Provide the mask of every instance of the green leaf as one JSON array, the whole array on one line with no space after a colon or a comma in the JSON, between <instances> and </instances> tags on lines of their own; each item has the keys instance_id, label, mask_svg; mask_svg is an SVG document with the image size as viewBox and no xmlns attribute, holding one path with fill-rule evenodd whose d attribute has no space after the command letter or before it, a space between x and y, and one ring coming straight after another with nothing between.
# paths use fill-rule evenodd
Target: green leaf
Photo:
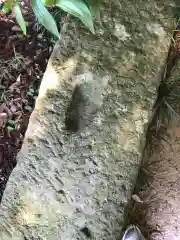
<instances>
[{"instance_id":1,"label":"green leaf","mask_svg":"<svg viewBox=\"0 0 180 240\"><path fill-rule=\"evenodd\" d=\"M21 11L20 6L19 4L15 4L13 8L13 10L15 14L16 19L21 29L26 36L26 24Z\"/></svg>"},{"instance_id":2,"label":"green leaf","mask_svg":"<svg viewBox=\"0 0 180 240\"><path fill-rule=\"evenodd\" d=\"M3 6L2 11L5 13L9 13L9 12L12 7L12 2L14 1L10 0L6 0Z\"/></svg>"},{"instance_id":3,"label":"green leaf","mask_svg":"<svg viewBox=\"0 0 180 240\"><path fill-rule=\"evenodd\" d=\"M32 94L33 93L35 92L33 88L29 88L29 90Z\"/></svg>"},{"instance_id":4,"label":"green leaf","mask_svg":"<svg viewBox=\"0 0 180 240\"><path fill-rule=\"evenodd\" d=\"M27 95L33 97L35 92L33 88L29 88L27 92Z\"/></svg>"},{"instance_id":5,"label":"green leaf","mask_svg":"<svg viewBox=\"0 0 180 240\"><path fill-rule=\"evenodd\" d=\"M35 95L31 92L29 91L28 90L27 95L33 97Z\"/></svg>"},{"instance_id":6,"label":"green leaf","mask_svg":"<svg viewBox=\"0 0 180 240\"><path fill-rule=\"evenodd\" d=\"M59 39L59 34L56 23L54 19L43 4L41 0L32 0L32 8L35 15L40 23L49 31L54 35L58 37Z\"/></svg>"},{"instance_id":7,"label":"green leaf","mask_svg":"<svg viewBox=\"0 0 180 240\"><path fill-rule=\"evenodd\" d=\"M7 121L7 125L11 127L14 127L14 120L11 120L11 119Z\"/></svg>"},{"instance_id":8,"label":"green leaf","mask_svg":"<svg viewBox=\"0 0 180 240\"><path fill-rule=\"evenodd\" d=\"M99 6L100 0L85 0L85 3L86 1L88 5L92 15L94 17L99 21L100 21L100 10Z\"/></svg>"},{"instance_id":9,"label":"green leaf","mask_svg":"<svg viewBox=\"0 0 180 240\"><path fill-rule=\"evenodd\" d=\"M9 119L6 124L7 129L10 133L11 132L15 130L14 120Z\"/></svg>"},{"instance_id":10,"label":"green leaf","mask_svg":"<svg viewBox=\"0 0 180 240\"><path fill-rule=\"evenodd\" d=\"M95 33L94 28L93 22L92 15L86 3L82 0L57 0L56 2L56 6L61 8L63 10L77 17L89 28L92 33Z\"/></svg>"},{"instance_id":11,"label":"green leaf","mask_svg":"<svg viewBox=\"0 0 180 240\"><path fill-rule=\"evenodd\" d=\"M4 13L9 13L10 9L7 5L6 2L3 6L2 11Z\"/></svg>"},{"instance_id":12,"label":"green leaf","mask_svg":"<svg viewBox=\"0 0 180 240\"><path fill-rule=\"evenodd\" d=\"M51 7L55 5L55 0L41 0L46 7Z\"/></svg>"},{"instance_id":13,"label":"green leaf","mask_svg":"<svg viewBox=\"0 0 180 240\"><path fill-rule=\"evenodd\" d=\"M32 111L33 110L31 106L25 106L24 109L28 111Z\"/></svg>"},{"instance_id":14,"label":"green leaf","mask_svg":"<svg viewBox=\"0 0 180 240\"><path fill-rule=\"evenodd\" d=\"M15 130L15 128L10 126L7 126L8 133L9 132L11 132Z\"/></svg>"}]
</instances>

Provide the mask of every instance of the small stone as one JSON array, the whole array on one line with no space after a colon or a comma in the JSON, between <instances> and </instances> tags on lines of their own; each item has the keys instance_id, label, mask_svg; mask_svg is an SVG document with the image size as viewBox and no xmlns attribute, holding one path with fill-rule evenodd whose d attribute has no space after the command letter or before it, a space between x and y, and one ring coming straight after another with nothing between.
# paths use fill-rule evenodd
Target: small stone
<instances>
[{"instance_id":1,"label":"small stone","mask_svg":"<svg viewBox=\"0 0 180 240\"><path fill-rule=\"evenodd\" d=\"M42 34L38 34L37 37L37 39L42 39L43 37L43 35Z\"/></svg>"},{"instance_id":2,"label":"small stone","mask_svg":"<svg viewBox=\"0 0 180 240\"><path fill-rule=\"evenodd\" d=\"M19 29L21 28L16 25L14 26L13 26L11 30L14 32L21 32L23 30Z\"/></svg>"},{"instance_id":3,"label":"small stone","mask_svg":"<svg viewBox=\"0 0 180 240\"><path fill-rule=\"evenodd\" d=\"M143 202L138 195L134 194L133 196L132 194L132 198L135 202L139 203L143 203Z\"/></svg>"}]
</instances>

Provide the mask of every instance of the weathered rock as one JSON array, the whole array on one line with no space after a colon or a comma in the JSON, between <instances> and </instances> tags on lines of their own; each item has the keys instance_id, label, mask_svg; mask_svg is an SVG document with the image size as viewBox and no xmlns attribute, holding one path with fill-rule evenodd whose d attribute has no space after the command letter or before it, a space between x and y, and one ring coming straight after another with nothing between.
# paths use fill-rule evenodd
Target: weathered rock
<instances>
[{"instance_id":1,"label":"weathered rock","mask_svg":"<svg viewBox=\"0 0 180 240\"><path fill-rule=\"evenodd\" d=\"M42 81L35 109L32 114L22 149L18 155L18 163L11 175L6 188L2 202L0 216L0 239L4 240L13 239L40 239L55 240L100 239L107 240L120 238L125 218L125 210L131 197L141 160L141 155L145 140L145 131L156 96L161 74L161 69L165 62L170 40L169 34L172 30L173 6L172 1L140 1L115 0L111 1L103 1L101 11L101 23L97 23L95 37L81 25L73 20L55 48ZM73 94L73 88L80 89ZM76 98L78 105L73 103ZM95 79L99 82L94 84ZM70 125L75 123L75 127Z\"/></svg>"}]
</instances>

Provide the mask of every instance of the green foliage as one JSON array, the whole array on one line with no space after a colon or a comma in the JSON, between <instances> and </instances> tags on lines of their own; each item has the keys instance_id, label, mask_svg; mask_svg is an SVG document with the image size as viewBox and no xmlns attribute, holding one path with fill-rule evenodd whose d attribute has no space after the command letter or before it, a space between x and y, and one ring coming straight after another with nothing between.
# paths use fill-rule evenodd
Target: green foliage
<instances>
[{"instance_id":1,"label":"green foliage","mask_svg":"<svg viewBox=\"0 0 180 240\"><path fill-rule=\"evenodd\" d=\"M24 110L31 112L33 109L31 106L28 105L24 107Z\"/></svg>"},{"instance_id":2,"label":"green foliage","mask_svg":"<svg viewBox=\"0 0 180 240\"><path fill-rule=\"evenodd\" d=\"M9 119L7 123L9 126L14 127L14 120Z\"/></svg>"},{"instance_id":3,"label":"green foliage","mask_svg":"<svg viewBox=\"0 0 180 240\"><path fill-rule=\"evenodd\" d=\"M2 9L3 12L5 13L9 13L10 10L7 4L4 4L3 8Z\"/></svg>"},{"instance_id":4,"label":"green foliage","mask_svg":"<svg viewBox=\"0 0 180 240\"><path fill-rule=\"evenodd\" d=\"M68 13L80 19L88 28L93 34L95 33L93 21L94 16L98 19L100 18L99 9L99 4L100 0L32 0L31 2L33 11L36 17L40 23L41 24L50 32L55 36L59 38L59 34L56 22L53 17L49 12L46 7L50 7L55 6ZM17 21L23 32L26 36L26 24L21 11L19 1L15 0L6 0L3 6L2 10L4 13L8 13L11 9L13 10Z\"/></svg>"},{"instance_id":5,"label":"green foliage","mask_svg":"<svg viewBox=\"0 0 180 240\"><path fill-rule=\"evenodd\" d=\"M48 11L44 5L41 0L32 0L32 8L35 15L40 23L49 31L54 35L58 37L59 37L59 34L56 23L52 16Z\"/></svg>"},{"instance_id":6,"label":"green foliage","mask_svg":"<svg viewBox=\"0 0 180 240\"><path fill-rule=\"evenodd\" d=\"M34 94L35 92L33 88L29 88L27 92L27 95L31 97L34 97Z\"/></svg>"},{"instance_id":7,"label":"green foliage","mask_svg":"<svg viewBox=\"0 0 180 240\"><path fill-rule=\"evenodd\" d=\"M3 6L2 10L4 13L8 13L12 7L13 1L14 0L6 0Z\"/></svg>"},{"instance_id":8,"label":"green foliage","mask_svg":"<svg viewBox=\"0 0 180 240\"><path fill-rule=\"evenodd\" d=\"M10 119L9 119L6 125L8 132L11 132L15 130L15 128L14 121Z\"/></svg>"},{"instance_id":9,"label":"green foliage","mask_svg":"<svg viewBox=\"0 0 180 240\"><path fill-rule=\"evenodd\" d=\"M91 13L93 17L94 17L98 20L100 20L100 12L99 8L100 0L85 0L86 3L89 7Z\"/></svg>"},{"instance_id":10,"label":"green foliage","mask_svg":"<svg viewBox=\"0 0 180 240\"><path fill-rule=\"evenodd\" d=\"M8 132L12 132L16 129L14 127L8 126L7 127Z\"/></svg>"},{"instance_id":11,"label":"green foliage","mask_svg":"<svg viewBox=\"0 0 180 240\"><path fill-rule=\"evenodd\" d=\"M57 0L56 2L56 6L61 8L63 10L73 15L78 18L89 28L92 33L94 33L94 28L93 23L92 14L89 9L88 5L82 0Z\"/></svg>"},{"instance_id":12,"label":"green foliage","mask_svg":"<svg viewBox=\"0 0 180 240\"><path fill-rule=\"evenodd\" d=\"M15 4L13 8L13 10L15 14L16 19L24 34L26 35L26 24L21 11L20 6L19 4Z\"/></svg>"},{"instance_id":13,"label":"green foliage","mask_svg":"<svg viewBox=\"0 0 180 240\"><path fill-rule=\"evenodd\" d=\"M56 1L54 0L42 0L43 4L47 7L49 7L54 6Z\"/></svg>"}]
</instances>

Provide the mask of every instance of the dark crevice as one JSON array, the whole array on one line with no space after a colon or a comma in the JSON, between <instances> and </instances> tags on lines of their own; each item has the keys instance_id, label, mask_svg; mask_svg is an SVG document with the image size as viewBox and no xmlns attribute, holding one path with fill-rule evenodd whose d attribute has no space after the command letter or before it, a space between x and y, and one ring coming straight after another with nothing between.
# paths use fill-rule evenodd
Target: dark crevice
<instances>
[{"instance_id":1,"label":"dark crevice","mask_svg":"<svg viewBox=\"0 0 180 240\"><path fill-rule=\"evenodd\" d=\"M169 82L168 82L171 77L173 70L180 58L180 25L177 25L177 27L174 31L172 35L172 39L168 53L168 54L164 68L162 71L161 82L158 91L158 96L155 104L154 105L153 110L152 117L147 130L145 149L145 154L149 154L151 156L153 146L162 139L165 141L167 140L164 137L166 130L165 126L162 124L158 125L159 121L161 124L164 120L164 118L170 119L168 113L167 107L164 102L171 96L172 90L169 86ZM137 225L141 230L146 238L147 239L154 233L158 233L158 231L147 224L144 216L145 212L141 213L141 208L148 209L148 206L146 206L146 203L141 203L137 201L133 201L129 213L129 223ZM143 189L149 188L148 183L149 185L153 176L149 174L149 172L144 167L149 162L143 162L139 172L138 177L136 184L134 194L142 193Z\"/></svg>"}]
</instances>

